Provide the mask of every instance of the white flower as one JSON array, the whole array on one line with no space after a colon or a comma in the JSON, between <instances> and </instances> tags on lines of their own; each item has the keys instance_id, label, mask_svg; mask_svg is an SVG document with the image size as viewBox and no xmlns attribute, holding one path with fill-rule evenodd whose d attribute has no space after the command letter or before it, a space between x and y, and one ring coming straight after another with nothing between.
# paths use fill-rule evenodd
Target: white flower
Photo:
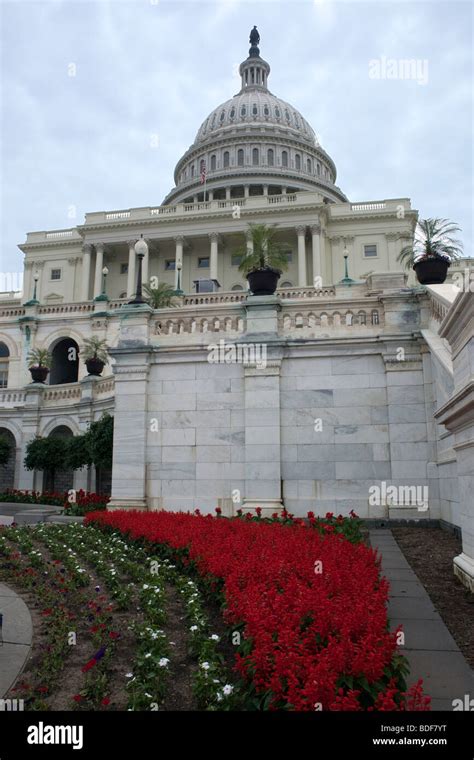
<instances>
[{"instance_id":1,"label":"white flower","mask_svg":"<svg viewBox=\"0 0 474 760\"><path fill-rule=\"evenodd\" d=\"M190 631L192 631L193 632L198 630L198 626L196 625L194 625L190 627Z\"/></svg>"},{"instance_id":2,"label":"white flower","mask_svg":"<svg viewBox=\"0 0 474 760\"><path fill-rule=\"evenodd\" d=\"M144 589L142 590L145 590L149 588L149 585L147 584L143 584L142 588Z\"/></svg>"},{"instance_id":3,"label":"white flower","mask_svg":"<svg viewBox=\"0 0 474 760\"><path fill-rule=\"evenodd\" d=\"M226 696L228 696L232 694L233 690L233 686L228 684L226 684L223 688L223 694Z\"/></svg>"},{"instance_id":4,"label":"white flower","mask_svg":"<svg viewBox=\"0 0 474 760\"><path fill-rule=\"evenodd\" d=\"M152 656L151 653L147 653L145 656L145 658L150 658Z\"/></svg>"},{"instance_id":5,"label":"white flower","mask_svg":"<svg viewBox=\"0 0 474 760\"><path fill-rule=\"evenodd\" d=\"M219 641L220 639L220 637L218 635L214 634L210 636L210 639L215 641Z\"/></svg>"},{"instance_id":6,"label":"white flower","mask_svg":"<svg viewBox=\"0 0 474 760\"><path fill-rule=\"evenodd\" d=\"M162 667L167 667L168 663L169 663L169 659L164 657L159 660L159 666Z\"/></svg>"},{"instance_id":7,"label":"white flower","mask_svg":"<svg viewBox=\"0 0 474 760\"><path fill-rule=\"evenodd\" d=\"M208 662L203 662L200 667L206 671L210 669L210 666Z\"/></svg>"},{"instance_id":8,"label":"white flower","mask_svg":"<svg viewBox=\"0 0 474 760\"><path fill-rule=\"evenodd\" d=\"M219 691L216 695L218 703L219 701L220 703L223 699L223 697L221 693Z\"/></svg>"},{"instance_id":9,"label":"white flower","mask_svg":"<svg viewBox=\"0 0 474 760\"><path fill-rule=\"evenodd\" d=\"M131 678L133 677L133 673L127 673L125 677L127 678Z\"/></svg>"}]
</instances>

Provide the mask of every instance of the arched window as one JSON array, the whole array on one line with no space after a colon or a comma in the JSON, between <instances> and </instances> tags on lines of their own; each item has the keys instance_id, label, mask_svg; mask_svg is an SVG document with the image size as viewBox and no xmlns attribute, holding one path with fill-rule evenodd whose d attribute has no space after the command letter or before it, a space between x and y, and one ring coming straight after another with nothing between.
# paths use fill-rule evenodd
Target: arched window
<instances>
[{"instance_id":1,"label":"arched window","mask_svg":"<svg viewBox=\"0 0 474 760\"><path fill-rule=\"evenodd\" d=\"M8 385L8 379L9 357L9 350L6 344L0 342L0 388L6 388Z\"/></svg>"},{"instance_id":2,"label":"arched window","mask_svg":"<svg viewBox=\"0 0 474 760\"><path fill-rule=\"evenodd\" d=\"M320 175L320 172L321 168L319 163L317 163L317 174Z\"/></svg>"},{"instance_id":3,"label":"arched window","mask_svg":"<svg viewBox=\"0 0 474 760\"><path fill-rule=\"evenodd\" d=\"M243 166L244 164L244 150L242 149L238 149L237 154L237 162L238 166Z\"/></svg>"},{"instance_id":4,"label":"arched window","mask_svg":"<svg viewBox=\"0 0 474 760\"><path fill-rule=\"evenodd\" d=\"M222 110L220 116L220 122L222 123L224 120L225 116L225 112L226 111Z\"/></svg>"},{"instance_id":5,"label":"arched window","mask_svg":"<svg viewBox=\"0 0 474 760\"><path fill-rule=\"evenodd\" d=\"M253 116L257 116L258 114L258 109L257 104L254 103L252 107L252 114Z\"/></svg>"},{"instance_id":6,"label":"arched window","mask_svg":"<svg viewBox=\"0 0 474 760\"><path fill-rule=\"evenodd\" d=\"M15 473L16 447L16 441L11 431L6 428L0 428L0 438L6 439L9 445L9 452L7 461L0 467L0 491L4 492L8 489L13 489L14 485Z\"/></svg>"},{"instance_id":7,"label":"arched window","mask_svg":"<svg viewBox=\"0 0 474 760\"><path fill-rule=\"evenodd\" d=\"M288 288L293 287L293 285L290 281L286 281L282 283L281 282L280 288Z\"/></svg>"},{"instance_id":8,"label":"arched window","mask_svg":"<svg viewBox=\"0 0 474 760\"><path fill-rule=\"evenodd\" d=\"M301 158L299 154L296 154L295 157L295 167L298 172L301 168Z\"/></svg>"},{"instance_id":9,"label":"arched window","mask_svg":"<svg viewBox=\"0 0 474 760\"><path fill-rule=\"evenodd\" d=\"M281 117L280 109L277 107L275 107L275 117L278 119L282 118Z\"/></svg>"},{"instance_id":10,"label":"arched window","mask_svg":"<svg viewBox=\"0 0 474 760\"><path fill-rule=\"evenodd\" d=\"M285 150L283 151L282 152L282 166L284 167L288 167L288 154L286 150Z\"/></svg>"},{"instance_id":11,"label":"arched window","mask_svg":"<svg viewBox=\"0 0 474 760\"><path fill-rule=\"evenodd\" d=\"M252 153L252 164L254 165L258 165L259 163L259 152L258 148L253 148Z\"/></svg>"},{"instance_id":12,"label":"arched window","mask_svg":"<svg viewBox=\"0 0 474 760\"><path fill-rule=\"evenodd\" d=\"M79 347L74 339L67 337L58 341L52 350L52 360L49 383L52 385L78 382L79 351Z\"/></svg>"},{"instance_id":13,"label":"arched window","mask_svg":"<svg viewBox=\"0 0 474 760\"><path fill-rule=\"evenodd\" d=\"M216 169L216 156L214 153L211 157L211 171L215 171Z\"/></svg>"},{"instance_id":14,"label":"arched window","mask_svg":"<svg viewBox=\"0 0 474 760\"><path fill-rule=\"evenodd\" d=\"M69 469L57 469L45 470L43 474L43 491L54 491L63 492L72 488L73 486L74 470ZM52 438L69 439L73 437L73 432L65 425L60 425L53 429L47 438Z\"/></svg>"},{"instance_id":15,"label":"arched window","mask_svg":"<svg viewBox=\"0 0 474 760\"><path fill-rule=\"evenodd\" d=\"M307 161L307 171L308 173L312 173L312 168L311 159L308 158Z\"/></svg>"},{"instance_id":16,"label":"arched window","mask_svg":"<svg viewBox=\"0 0 474 760\"><path fill-rule=\"evenodd\" d=\"M243 287L241 285L237 284L233 286L232 286L231 290L234 291L243 291Z\"/></svg>"},{"instance_id":17,"label":"arched window","mask_svg":"<svg viewBox=\"0 0 474 760\"><path fill-rule=\"evenodd\" d=\"M379 314L377 310L373 310L371 314L372 321L372 325L378 325L379 323Z\"/></svg>"},{"instance_id":18,"label":"arched window","mask_svg":"<svg viewBox=\"0 0 474 760\"><path fill-rule=\"evenodd\" d=\"M289 123L290 121L290 115L288 109L285 109L285 117L287 122Z\"/></svg>"},{"instance_id":19,"label":"arched window","mask_svg":"<svg viewBox=\"0 0 474 760\"><path fill-rule=\"evenodd\" d=\"M235 109L236 108L232 107L230 113L230 118L231 120L234 119L235 115Z\"/></svg>"},{"instance_id":20,"label":"arched window","mask_svg":"<svg viewBox=\"0 0 474 760\"><path fill-rule=\"evenodd\" d=\"M229 167L230 156L229 151L225 151L223 155L223 162L224 168Z\"/></svg>"},{"instance_id":21,"label":"arched window","mask_svg":"<svg viewBox=\"0 0 474 760\"><path fill-rule=\"evenodd\" d=\"M265 105L264 108L264 114L267 118L270 114L270 111L268 105Z\"/></svg>"},{"instance_id":22,"label":"arched window","mask_svg":"<svg viewBox=\"0 0 474 760\"><path fill-rule=\"evenodd\" d=\"M211 125L211 129L215 126L216 118L216 113L214 113L212 118Z\"/></svg>"},{"instance_id":23,"label":"arched window","mask_svg":"<svg viewBox=\"0 0 474 760\"><path fill-rule=\"evenodd\" d=\"M274 153L273 149L268 149L267 154L267 162L268 166L274 166Z\"/></svg>"},{"instance_id":24,"label":"arched window","mask_svg":"<svg viewBox=\"0 0 474 760\"><path fill-rule=\"evenodd\" d=\"M194 177L194 172L195 168L193 164L191 167L191 177Z\"/></svg>"},{"instance_id":25,"label":"arched window","mask_svg":"<svg viewBox=\"0 0 474 760\"><path fill-rule=\"evenodd\" d=\"M359 311L357 316L359 325L366 325L366 313L363 311Z\"/></svg>"},{"instance_id":26,"label":"arched window","mask_svg":"<svg viewBox=\"0 0 474 760\"><path fill-rule=\"evenodd\" d=\"M246 116L246 106L244 105L242 105L240 113L242 118Z\"/></svg>"}]
</instances>

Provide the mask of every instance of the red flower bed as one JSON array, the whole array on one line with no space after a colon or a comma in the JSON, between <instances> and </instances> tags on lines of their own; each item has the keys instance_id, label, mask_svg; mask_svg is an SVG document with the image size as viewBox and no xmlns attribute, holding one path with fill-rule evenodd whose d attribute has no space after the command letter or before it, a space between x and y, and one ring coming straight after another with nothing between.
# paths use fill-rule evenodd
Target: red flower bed
<instances>
[{"instance_id":1,"label":"red flower bed","mask_svg":"<svg viewBox=\"0 0 474 760\"><path fill-rule=\"evenodd\" d=\"M194 562L199 574L214 587L221 582L225 603L224 616L229 626L243 628L243 641L236 659L236 669L261 700L260 706L271 709L318 710L386 710L427 709L429 698L422 698L420 683L406 695L404 679L406 661L397 654L396 634L388 632L386 608L388 582L381 578L375 552L363 544L353 544L334 532L324 536L299 520L289 525L168 512L148 513L133 511L90 513L86 519L105 528L116 528L133 538L167 546L174 550L177 559Z\"/></svg>"}]
</instances>

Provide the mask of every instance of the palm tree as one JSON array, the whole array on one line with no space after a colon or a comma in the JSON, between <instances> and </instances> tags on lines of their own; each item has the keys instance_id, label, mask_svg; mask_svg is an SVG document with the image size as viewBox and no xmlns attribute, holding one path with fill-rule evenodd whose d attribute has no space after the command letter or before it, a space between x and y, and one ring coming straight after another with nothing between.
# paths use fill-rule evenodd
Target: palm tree
<instances>
[{"instance_id":1,"label":"palm tree","mask_svg":"<svg viewBox=\"0 0 474 760\"><path fill-rule=\"evenodd\" d=\"M446 219L434 218L418 220L413 244L404 247L396 259L404 265L406 269L411 269L419 260L430 259L457 260L462 254L463 246L462 242L453 237L454 233L460 232L462 228Z\"/></svg>"},{"instance_id":2,"label":"palm tree","mask_svg":"<svg viewBox=\"0 0 474 760\"><path fill-rule=\"evenodd\" d=\"M84 361L96 359L106 364L108 363L108 356L107 351L108 347L105 340L101 339L96 336L92 336L92 337L84 339L83 349L81 354Z\"/></svg>"},{"instance_id":3,"label":"palm tree","mask_svg":"<svg viewBox=\"0 0 474 760\"><path fill-rule=\"evenodd\" d=\"M165 283L159 283L157 287L151 287L147 285L143 286L144 290L153 309L159 309L179 305L179 303L176 299L176 294L174 289L169 285Z\"/></svg>"},{"instance_id":4,"label":"palm tree","mask_svg":"<svg viewBox=\"0 0 474 760\"><path fill-rule=\"evenodd\" d=\"M258 270L273 269L278 270L280 273L288 268L288 262L286 252L287 247L280 243L275 242L275 225L249 223L250 239L253 248L249 250L246 245L236 250L234 253L243 257L238 269L245 275Z\"/></svg>"},{"instance_id":5,"label":"palm tree","mask_svg":"<svg viewBox=\"0 0 474 760\"><path fill-rule=\"evenodd\" d=\"M34 348L29 351L27 359L28 363L28 367L39 367L50 368L52 361L52 355L48 349L42 349Z\"/></svg>"}]
</instances>

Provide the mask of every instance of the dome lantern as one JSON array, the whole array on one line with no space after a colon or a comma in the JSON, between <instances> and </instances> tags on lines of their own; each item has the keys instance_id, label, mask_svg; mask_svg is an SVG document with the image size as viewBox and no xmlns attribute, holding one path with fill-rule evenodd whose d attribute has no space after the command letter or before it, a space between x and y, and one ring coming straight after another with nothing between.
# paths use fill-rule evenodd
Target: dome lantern
<instances>
[{"instance_id":1,"label":"dome lantern","mask_svg":"<svg viewBox=\"0 0 474 760\"><path fill-rule=\"evenodd\" d=\"M270 65L260 57L260 52L258 45L260 37L255 25L250 34L250 41L251 45L248 58L240 64L239 71L241 78L241 93L251 88L256 89L267 90L267 81L270 71Z\"/></svg>"}]
</instances>

